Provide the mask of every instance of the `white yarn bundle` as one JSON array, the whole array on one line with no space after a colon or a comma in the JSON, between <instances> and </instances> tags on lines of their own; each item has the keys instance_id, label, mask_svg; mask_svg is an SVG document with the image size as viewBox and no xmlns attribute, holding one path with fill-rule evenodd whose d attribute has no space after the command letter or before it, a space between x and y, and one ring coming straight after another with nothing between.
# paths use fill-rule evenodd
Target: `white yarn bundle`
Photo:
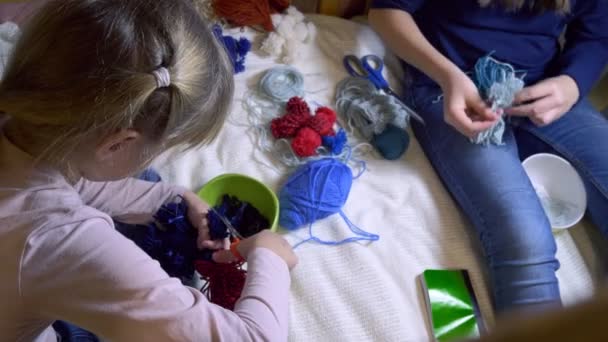
<instances>
[{"instance_id":1,"label":"white yarn bundle","mask_svg":"<svg viewBox=\"0 0 608 342\"><path fill-rule=\"evenodd\" d=\"M269 55L278 57L280 62L286 64L290 64L294 63L303 45L314 41L316 34L316 28L314 24L305 20L305 16L292 5L282 14L272 14L272 21L275 28L275 32L270 32L268 36L262 43L261 50Z\"/></svg>"}]
</instances>

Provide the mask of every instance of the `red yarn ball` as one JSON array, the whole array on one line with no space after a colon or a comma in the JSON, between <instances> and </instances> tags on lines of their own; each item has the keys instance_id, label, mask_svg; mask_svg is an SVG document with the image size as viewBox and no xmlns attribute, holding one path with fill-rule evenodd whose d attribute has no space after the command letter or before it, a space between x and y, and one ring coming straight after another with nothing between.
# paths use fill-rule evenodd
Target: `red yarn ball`
<instances>
[{"instance_id":1,"label":"red yarn ball","mask_svg":"<svg viewBox=\"0 0 608 342\"><path fill-rule=\"evenodd\" d=\"M322 107L316 110L316 115L308 121L307 126L311 128L317 132L322 136L334 136L335 134L333 127L337 119L336 115L334 111L326 107Z\"/></svg>"},{"instance_id":2,"label":"red yarn ball","mask_svg":"<svg viewBox=\"0 0 608 342\"><path fill-rule=\"evenodd\" d=\"M298 97L292 97L288 102L286 108L287 114L301 115L308 116L312 116L311 111L308 105L302 98Z\"/></svg>"},{"instance_id":3,"label":"red yarn ball","mask_svg":"<svg viewBox=\"0 0 608 342\"><path fill-rule=\"evenodd\" d=\"M290 138L295 137L299 129L303 127L308 123L311 118L311 114L307 114L288 114L281 118L276 118L271 121L271 131L275 139Z\"/></svg>"},{"instance_id":4,"label":"red yarn ball","mask_svg":"<svg viewBox=\"0 0 608 342\"><path fill-rule=\"evenodd\" d=\"M321 107L316 110L315 116L320 116L324 118L333 125L334 124L336 123L337 119L337 114L331 108L327 107Z\"/></svg>"},{"instance_id":5,"label":"red yarn ball","mask_svg":"<svg viewBox=\"0 0 608 342\"><path fill-rule=\"evenodd\" d=\"M300 157L309 157L315 155L318 147L320 147L322 143L321 135L312 129L308 127L304 127L300 129L297 135L293 140L291 144L293 150L296 155Z\"/></svg>"},{"instance_id":6,"label":"red yarn ball","mask_svg":"<svg viewBox=\"0 0 608 342\"><path fill-rule=\"evenodd\" d=\"M295 126L291 125L283 118L276 118L271 121L271 132L274 138L277 139L290 138L295 136L300 127L296 125Z\"/></svg>"}]
</instances>

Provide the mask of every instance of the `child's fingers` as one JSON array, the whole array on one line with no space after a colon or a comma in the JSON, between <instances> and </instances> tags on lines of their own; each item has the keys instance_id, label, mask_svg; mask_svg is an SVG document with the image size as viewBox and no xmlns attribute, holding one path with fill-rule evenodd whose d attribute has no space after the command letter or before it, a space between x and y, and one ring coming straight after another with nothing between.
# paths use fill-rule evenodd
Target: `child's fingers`
<instances>
[{"instance_id":1,"label":"child's fingers","mask_svg":"<svg viewBox=\"0 0 608 342\"><path fill-rule=\"evenodd\" d=\"M229 250L221 250L216 252L212 254L213 261L214 261L218 263L225 263L223 264L229 263L233 263L239 261L239 258L233 254L233 252Z\"/></svg>"},{"instance_id":2,"label":"child's fingers","mask_svg":"<svg viewBox=\"0 0 608 342\"><path fill-rule=\"evenodd\" d=\"M197 247L200 249L209 249L213 250L224 249L224 241L222 240L216 240L218 241L210 240L203 240L199 238L197 241Z\"/></svg>"},{"instance_id":3,"label":"child's fingers","mask_svg":"<svg viewBox=\"0 0 608 342\"><path fill-rule=\"evenodd\" d=\"M206 223L204 225L197 227L198 232L198 236L200 240L204 241L205 240L210 240L210 236L209 229Z\"/></svg>"}]
</instances>

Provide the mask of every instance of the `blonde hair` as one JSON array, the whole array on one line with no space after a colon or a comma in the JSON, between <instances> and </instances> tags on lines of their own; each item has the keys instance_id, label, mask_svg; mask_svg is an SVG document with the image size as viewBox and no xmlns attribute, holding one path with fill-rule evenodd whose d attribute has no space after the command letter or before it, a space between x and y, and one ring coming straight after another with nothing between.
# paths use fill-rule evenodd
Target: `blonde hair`
<instances>
[{"instance_id":1,"label":"blonde hair","mask_svg":"<svg viewBox=\"0 0 608 342\"><path fill-rule=\"evenodd\" d=\"M521 9L528 3L531 9L538 12L553 11L564 14L570 12L571 8L570 0L536 0L532 1L526 0L479 0L479 2L482 7L486 7L492 5L499 5L511 11L517 11Z\"/></svg>"},{"instance_id":2,"label":"blonde hair","mask_svg":"<svg viewBox=\"0 0 608 342\"><path fill-rule=\"evenodd\" d=\"M48 3L30 20L8 63L0 88L0 111L9 115L11 121L32 137L36 144L47 147L43 155L46 160L64 159L78 146L89 143L92 137L98 139L122 129L133 128L152 141L166 148L178 145L192 147L211 142L218 135L229 109L234 89L232 65L223 49L207 25L187 0L56 0ZM153 72L162 67L168 68L171 81L169 87L159 87Z\"/></svg>"}]
</instances>

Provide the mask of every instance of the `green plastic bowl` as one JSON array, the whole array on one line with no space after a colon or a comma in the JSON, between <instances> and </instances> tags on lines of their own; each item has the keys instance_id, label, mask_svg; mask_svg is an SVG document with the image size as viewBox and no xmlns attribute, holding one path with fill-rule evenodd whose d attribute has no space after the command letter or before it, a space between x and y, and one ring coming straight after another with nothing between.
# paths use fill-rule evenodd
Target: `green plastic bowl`
<instances>
[{"instance_id":1,"label":"green plastic bowl","mask_svg":"<svg viewBox=\"0 0 608 342\"><path fill-rule=\"evenodd\" d=\"M270 231L276 231L279 217L279 202L275 193L263 183L253 178L239 174L224 174L213 179L203 186L197 195L204 200L212 207L218 205L225 194L237 197L239 199L247 202L254 206L271 224Z\"/></svg>"}]
</instances>

